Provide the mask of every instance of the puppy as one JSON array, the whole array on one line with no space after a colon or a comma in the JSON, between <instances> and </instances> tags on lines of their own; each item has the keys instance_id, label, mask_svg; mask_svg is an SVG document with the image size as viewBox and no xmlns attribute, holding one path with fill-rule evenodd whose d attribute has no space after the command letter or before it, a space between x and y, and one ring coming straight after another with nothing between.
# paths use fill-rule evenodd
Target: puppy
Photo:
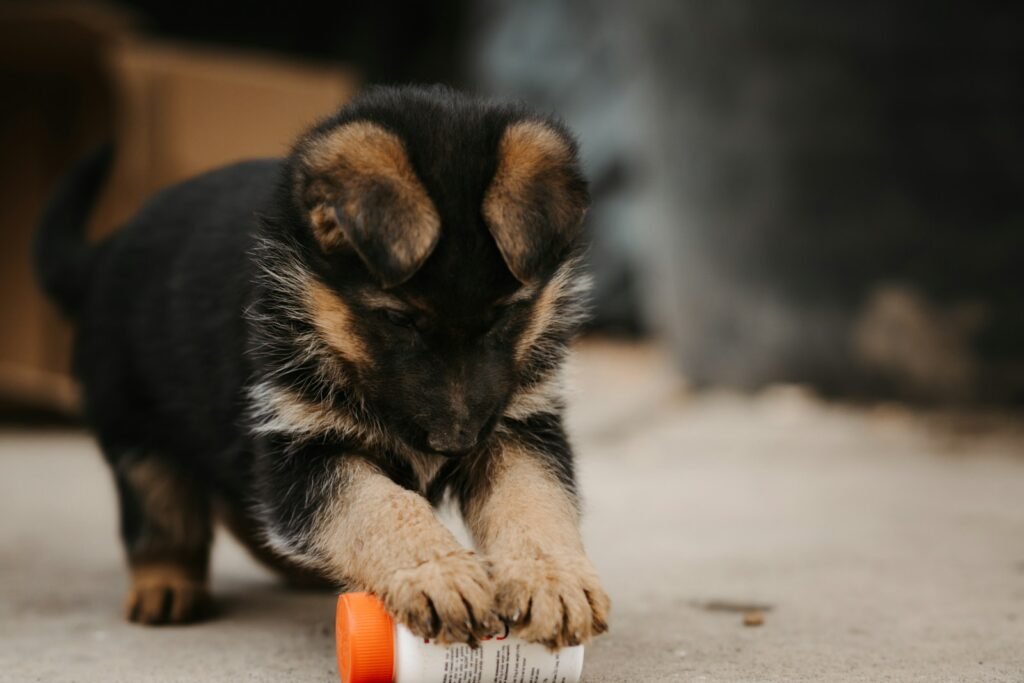
<instances>
[{"instance_id":1,"label":"puppy","mask_svg":"<svg viewBox=\"0 0 1024 683\"><path fill-rule=\"evenodd\" d=\"M561 123L519 107L476 100L444 88L373 89L302 136L286 159L252 161L213 171L159 193L111 239L87 245L82 230L110 164L111 150L97 152L69 174L45 213L36 242L36 267L45 290L76 323L75 370L83 389L84 411L115 477L131 582L125 609L128 620L148 624L187 622L204 615L213 518L220 517L258 557L298 584L325 584L372 591L416 634L443 642L474 642L508 623L519 636L554 648L579 643L605 630L609 603L581 543L572 452L563 426L559 371L583 312L584 280L577 268L577 244L588 199L574 140ZM432 507L448 493L458 503L480 554L464 549L436 518Z\"/></svg>"}]
</instances>

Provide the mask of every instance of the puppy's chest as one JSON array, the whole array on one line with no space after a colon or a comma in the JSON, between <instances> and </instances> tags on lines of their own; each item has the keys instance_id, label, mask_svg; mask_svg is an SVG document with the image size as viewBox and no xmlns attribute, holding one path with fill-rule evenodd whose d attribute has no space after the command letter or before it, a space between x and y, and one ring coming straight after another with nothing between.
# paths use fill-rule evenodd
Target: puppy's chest
<instances>
[{"instance_id":1,"label":"puppy's chest","mask_svg":"<svg viewBox=\"0 0 1024 683\"><path fill-rule=\"evenodd\" d=\"M442 456L423 453L406 453L405 458L410 467L416 486L420 493L426 494L430 486L440 471L446 459Z\"/></svg>"}]
</instances>

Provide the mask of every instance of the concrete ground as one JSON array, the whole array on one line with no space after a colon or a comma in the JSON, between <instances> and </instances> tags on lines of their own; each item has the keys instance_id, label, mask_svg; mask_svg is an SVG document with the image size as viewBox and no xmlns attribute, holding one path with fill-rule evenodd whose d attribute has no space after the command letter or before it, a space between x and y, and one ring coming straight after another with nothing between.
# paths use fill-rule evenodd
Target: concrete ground
<instances>
[{"instance_id":1,"label":"concrete ground","mask_svg":"<svg viewBox=\"0 0 1024 683\"><path fill-rule=\"evenodd\" d=\"M822 404L793 389L777 389L752 398L720 394L687 397L674 382L661 355L650 349L587 344L579 353L572 418L587 505L584 535L614 601L612 632L594 642L587 653L586 682L612 681L1024 681L1024 434L1011 423L953 423L891 407L868 410ZM213 583L222 614L215 622L181 628L144 628L122 623L118 612L125 580L116 538L113 488L89 438L84 434L7 430L0 433L0 681L334 681L333 597L285 591L225 537L216 547ZM743 626L741 612L756 605L765 609L763 626Z\"/></svg>"}]
</instances>

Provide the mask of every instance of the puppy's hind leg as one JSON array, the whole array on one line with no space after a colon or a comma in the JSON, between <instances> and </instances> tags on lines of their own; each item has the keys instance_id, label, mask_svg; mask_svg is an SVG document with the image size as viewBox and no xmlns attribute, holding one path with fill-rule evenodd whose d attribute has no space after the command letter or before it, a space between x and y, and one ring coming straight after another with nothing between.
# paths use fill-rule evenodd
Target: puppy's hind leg
<instances>
[{"instance_id":1,"label":"puppy's hind leg","mask_svg":"<svg viewBox=\"0 0 1024 683\"><path fill-rule=\"evenodd\" d=\"M168 458L156 453L124 455L114 460L114 474L120 501L121 531L131 575L131 586L124 605L125 617L130 621L151 625L185 623L202 619L208 611L209 599L206 586L212 530L209 496L205 488L188 469Z\"/></svg>"}]
</instances>

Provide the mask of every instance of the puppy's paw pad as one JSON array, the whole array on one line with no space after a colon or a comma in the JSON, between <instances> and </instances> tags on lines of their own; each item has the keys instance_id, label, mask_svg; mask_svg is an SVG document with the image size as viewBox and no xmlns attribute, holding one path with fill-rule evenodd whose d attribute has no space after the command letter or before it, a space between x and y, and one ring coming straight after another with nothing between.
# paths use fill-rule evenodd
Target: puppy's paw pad
<instances>
[{"instance_id":1,"label":"puppy's paw pad","mask_svg":"<svg viewBox=\"0 0 1024 683\"><path fill-rule=\"evenodd\" d=\"M496 608L499 615L510 624L515 634L528 641L540 643L553 649L584 643L607 630L610 599L602 588L593 566L584 556L546 557L499 560L494 562L494 573L496 584Z\"/></svg>"},{"instance_id":2,"label":"puppy's paw pad","mask_svg":"<svg viewBox=\"0 0 1024 683\"><path fill-rule=\"evenodd\" d=\"M474 643L499 631L499 623L493 611L493 587L487 572L480 560L472 552L464 551L432 560L412 568L396 571L390 578L382 592L382 597L390 613L419 636L434 639L442 643Z\"/></svg>"}]
</instances>

